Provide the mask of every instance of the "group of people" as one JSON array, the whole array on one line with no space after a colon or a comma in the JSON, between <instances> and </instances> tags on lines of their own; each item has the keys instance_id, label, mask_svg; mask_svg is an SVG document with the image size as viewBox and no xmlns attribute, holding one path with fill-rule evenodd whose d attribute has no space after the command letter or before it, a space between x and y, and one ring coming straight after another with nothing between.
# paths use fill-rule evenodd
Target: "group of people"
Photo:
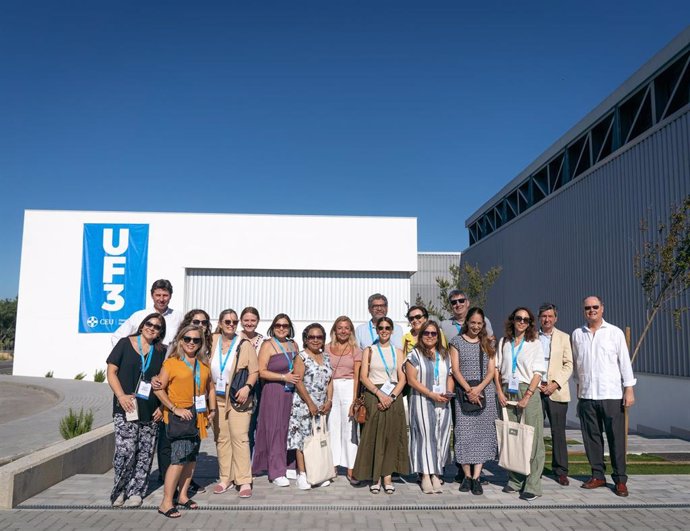
<instances>
[{"instance_id":1,"label":"group of people","mask_svg":"<svg viewBox=\"0 0 690 531\"><path fill-rule=\"evenodd\" d=\"M543 304L536 320L530 309L518 306L509 316L498 340L489 319L458 289L448 293L453 316L437 324L422 306L411 306L406 314L411 328L406 334L389 316L386 296L376 293L367 300L371 319L356 328L348 316L337 317L329 332L318 322L304 328L299 348L291 318L283 312L274 317L264 338L257 330L260 318L257 308L221 311L213 332L209 314L197 308L182 315L168 306L173 288L167 280L156 280L151 289L153 307L133 314L113 335L113 349L107 360L108 381L114 393L113 408L115 439L113 506L141 506L155 449L165 493L158 512L172 519L181 516L178 507L197 509L191 494L203 488L192 480L201 441L211 426L217 449L219 478L212 491L217 495L233 489L243 498L251 497L253 477L264 473L275 487L289 487L291 477L301 490L327 486L330 480L315 484L308 482L303 448L317 417L327 420L334 465L343 468L351 485L367 482L371 493L394 493L393 475L417 474L424 494L442 493L444 468L453 456L459 470L460 491L482 495L482 466L497 457L496 419L503 415L535 427L529 475L511 473L503 491L531 501L542 494L541 479L545 458L543 435L544 415L550 420L553 444L552 470L561 486L569 485L565 426L571 374L577 383L579 415L592 476L582 488L604 487L603 431L609 441L616 495L627 496L624 444L624 408L634 404L634 379L622 331L603 320L603 303L599 297L588 297L582 302L586 324L573 332L572 339L555 327L558 317L556 305Z\"/></svg>"}]
</instances>

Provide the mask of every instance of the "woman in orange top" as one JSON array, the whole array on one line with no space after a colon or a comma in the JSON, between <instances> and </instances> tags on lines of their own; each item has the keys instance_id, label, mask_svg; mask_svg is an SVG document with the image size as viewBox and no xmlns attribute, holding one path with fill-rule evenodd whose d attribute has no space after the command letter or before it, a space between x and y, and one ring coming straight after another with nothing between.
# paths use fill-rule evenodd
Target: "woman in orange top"
<instances>
[{"instance_id":1,"label":"woman in orange top","mask_svg":"<svg viewBox=\"0 0 690 531\"><path fill-rule=\"evenodd\" d=\"M163 500L157 512L169 518L179 518L181 515L173 503L173 498L176 488L179 488L178 504L188 509L198 509L198 505L188 497L188 491L200 446L201 438L207 437L206 427L209 421L213 419L216 411L216 401L215 390L211 380L211 373L205 353L207 348L204 330L201 326L189 325L179 330L175 339L175 348L163 365L159 378L162 386L161 390L156 391L156 395L165 407L164 418L167 427L171 414L186 420L192 419L196 410L196 424L199 432L196 437L171 440L171 463L165 475Z\"/></svg>"}]
</instances>

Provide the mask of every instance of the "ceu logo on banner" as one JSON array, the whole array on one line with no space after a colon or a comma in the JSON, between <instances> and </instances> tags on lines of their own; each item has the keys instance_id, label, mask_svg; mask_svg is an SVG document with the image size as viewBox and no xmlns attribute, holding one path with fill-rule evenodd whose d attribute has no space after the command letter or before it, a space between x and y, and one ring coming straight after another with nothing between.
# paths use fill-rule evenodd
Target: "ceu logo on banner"
<instances>
[{"instance_id":1,"label":"ceu logo on banner","mask_svg":"<svg viewBox=\"0 0 690 531\"><path fill-rule=\"evenodd\" d=\"M84 224L79 329L79 333L109 333L115 331L132 313L145 307L146 299L146 280L148 249L148 236L149 226L145 224Z\"/></svg>"}]
</instances>

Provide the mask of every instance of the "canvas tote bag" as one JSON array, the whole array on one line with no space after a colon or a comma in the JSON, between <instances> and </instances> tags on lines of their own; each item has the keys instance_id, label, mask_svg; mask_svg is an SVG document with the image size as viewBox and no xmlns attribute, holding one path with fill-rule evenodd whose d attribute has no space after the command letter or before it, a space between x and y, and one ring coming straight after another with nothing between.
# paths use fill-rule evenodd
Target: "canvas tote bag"
<instances>
[{"instance_id":1,"label":"canvas tote bag","mask_svg":"<svg viewBox=\"0 0 690 531\"><path fill-rule=\"evenodd\" d=\"M317 431L315 418L313 416L311 420L312 426L312 435L305 439L303 451L307 480L309 484L314 485L319 484L332 478L334 473L334 469L332 453L330 446L330 442L324 415L320 415L320 429Z\"/></svg>"},{"instance_id":2,"label":"canvas tote bag","mask_svg":"<svg viewBox=\"0 0 690 531\"><path fill-rule=\"evenodd\" d=\"M530 460L532 451L534 436L534 427L525 424L525 415L523 411L520 422L509 421L506 407L502 407L502 417L506 420L495 419L499 453L499 466L507 470L525 475L529 475L530 471ZM509 401L508 406L517 407L517 402Z\"/></svg>"}]
</instances>

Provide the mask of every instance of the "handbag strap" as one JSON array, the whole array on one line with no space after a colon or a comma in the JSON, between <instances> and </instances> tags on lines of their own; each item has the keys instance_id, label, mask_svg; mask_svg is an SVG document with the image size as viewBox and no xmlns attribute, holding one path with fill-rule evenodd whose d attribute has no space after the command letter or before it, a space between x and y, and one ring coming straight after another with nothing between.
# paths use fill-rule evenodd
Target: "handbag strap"
<instances>
[{"instance_id":1,"label":"handbag strap","mask_svg":"<svg viewBox=\"0 0 690 531\"><path fill-rule=\"evenodd\" d=\"M483 381L484 376L483 365L483 351L481 343L481 339L480 342L479 347L479 354L480 374L480 382Z\"/></svg>"},{"instance_id":2,"label":"handbag strap","mask_svg":"<svg viewBox=\"0 0 690 531\"><path fill-rule=\"evenodd\" d=\"M233 380L237 371L239 361L240 353L240 349L243 343L248 340L244 338L242 338L238 345L236 349L236 354L233 371L232 376L230 382Z\"/></svg>"}]
</instances>

